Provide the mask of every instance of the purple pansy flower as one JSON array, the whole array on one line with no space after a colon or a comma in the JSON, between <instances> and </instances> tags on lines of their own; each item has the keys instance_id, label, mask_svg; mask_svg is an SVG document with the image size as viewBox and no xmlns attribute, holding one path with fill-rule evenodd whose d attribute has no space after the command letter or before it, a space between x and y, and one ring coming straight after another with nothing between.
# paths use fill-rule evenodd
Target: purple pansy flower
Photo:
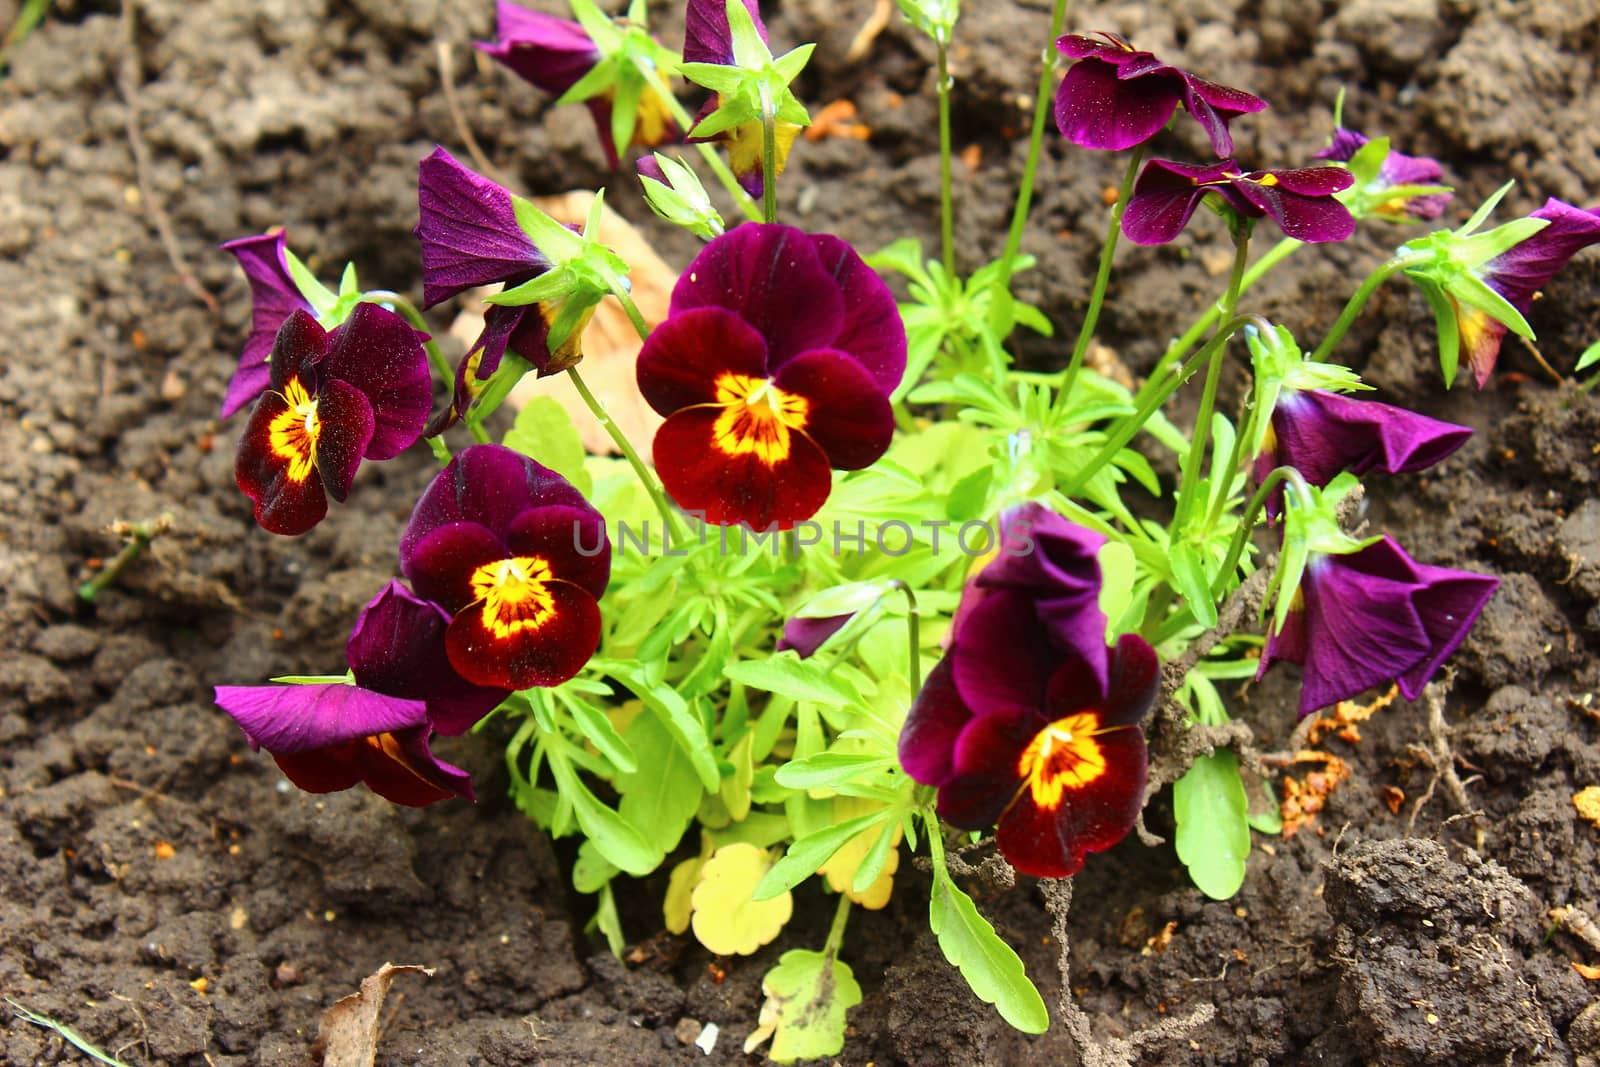
<instances>
[{"instance_id":1,"label":"purple pansy flower","mask_svg":"<svg viewBox=\"0 0 1600 1067\"><path fill-rule=\"evenodd\" d=\"M355 684L284 685L251 687L215 686L215 701L240 725L254 749L266 748L291 782L311 793L345 790L360 782L392 802L418 807L454 796L474 799L467 773L431 755L429 732L462 733L496 706L509 692L472 686L450 668L443 645L447 617L437 606L421 600L393 581L362 610L345 650Z\"/></svg>"},{"instance_id":2,"label":"purple pansy flower","mask_svg":"<svg viewBox=\"0 0 1600 1067\"><path fill-rule=\"evenodd\" d=\"M414 231L421 244L425 307L431 307L472 287L502 283L512 288L547 272L553 266L517 223L511 191L467 169L442 148L437 148L419 164L419 221ZM582 322L554 353L548 346L549 329L560 304L537 303L517 306L493 306L485 314L484 329L458 365L451 406L424 430L428 437L443 432L463 414L485 382L493 376L508 349L527 360L542 377L561 372L581 360Z\"/></svg>"},{"instance_id":3,"label":"purple pansy flower","mask_svg":"<svg viewBox=\"0 0 1600 1067\"><path fill-rule=\"evenodd\" d=\"M249 404L268 388L271 374L268 362L273 343L284 320L295 310L313 311L312 305L302 296L289 273L286 255L286 233L278 231L225 242L221 247L234 255L245 274L252 293L252 325L236 370L227 387L219 418L225 419Z\"/></svg>"},{"instance_id":4,"label":"purple pansy flower","mask_svg":"<svg viewBox=\"0 0 1600 1067\"><path fill-rule=\"evenodd\" d=\"M1280 393L1271 415L1266 441L1254 467L1259 481L1277 466L1293 466L1310 485L1325 486L1342 471L1360 476L1376 469L1391 474L1419 471L1435 465L1461 447L1474 431L1466 427L1437 420L1394 406L1315 389L1299 390L1286 389ZM1268 510L1272 514L1280 513L1281 489Z\"/></svg>"},{"instance_id":5,"label":"purple pansy flower","mask_svg":"<svg viewBox=\"0 0 1600 1067\"><path fill-rule=\"evenodd\" d=\"M598 601L609 581L611 558L603 517L562 477L503 445L481 444L462 450L435 478L418 502L400 541L401 568L419 595L441 606L450 615L445 644L451 666L476 685L514 689L558 685L576 674L597 649L601 633Z\"/></svg>"},{"instance_id":6,"label":"purple pansy flower","mask_svg":"<svg viewBox=\"0 0 1600 1067\"><path fill-rule=\"evenodd\" d=\"M1392 150L1387 153L1372 184L1372 192L1377 193L1388 187L1437 184L1443 176L1443 169L1438 161L1429 157L1416 157ZM1421 220L1432 220L1442 215L1453 195L1448 191L1385 200L1373 210L1378 214L1394 217L1405 215ZM1314 158L1347 163L1371 140L1359 132L1338 126L1329 145L1315 154Z\"/></svg>"},{"instance_id":7,"label":"purple pansy flower","mask_svg":"<svg viewBox=\"0 0 1600 1067\"><path fill-rule=\"evenodd\" d=\"M1263 111L1268 103L1244 91L1214 83L1162 62L1151 53L1136 50L1122 37L1104 31L1091 36L1067 34L1056 41L1056 48L1064 55L1078 60L1066 74L1055 96L1055 117L1059 129L1070 141L1084 148L1121 150L1145 143L1165 126L1180 103L1202 125L1218 157L1230 156L1234 148L1227 123L1236 115Z\"/></svg>"},{"instance_id":8,"label":"purple pansy flower","mask_svg":"<svg viewBox=\"0 0 1600 1067\"><path fill-rule=\"evenodd\" d=\"M419 334L396 313L362 302L342 325L325 332L309 312L297 309L286 318L275 339L269 362L271 390L262 395L240 440L235 467L236 483L254 503L255 522L270 532L289 535L305 533L325 517L328 495L341 502L347 497L362 459L386 460L400 453L418 439L431 407L431 379Z\"/></svg>"},{"instance_id":9,"label":"purple pansy flower","mask_svg":"<svg viewBox=\"0 0 1600 1067\"><path fill-rule=\"evenodd\" d=\"M497 41L476 43L478 48L536 87L554 96L561 96L594 68L604 57L578 22L532 11L508 0L497 0ZM632 144L651 147L673 140L679 135L667 105L652 88L647 87L641 92ZM607 92L584 101L590 110L608 166L614 169L620 164L611 131L613 93Z\"/></svg>"},{"instance_id":10,"label":"purple pansy flower","mask_svg":"<svg viewBox=\"0 0 1600 1067\"><path fill-rule=\"evenodd\" d=\"M1301 717L1394 679L1405 698L1416 700L1431 677L1461 643L1498 586L1498 578L1417 563L1387 536L1350 554L1313 554L1302 576L1295 602L1281 631L1269 636L1257 674L1258 679L1278 660L1294 661L1304 667L1299 713Z\"/></svg>"},{"instance_id":11,"label":"purple pansy flower","mask_svg":"<svg viewBox=\"0 0 1600 1067\"><path fill-rule=\"evenodd\" d=\"M1249 218L1272 217L1287 236L1306 242L1342 241L1354 232L1355 222L1349 211L1333 197L1354 181L1348 171L1333 167L1242 172L1235 160L1227 159L1215 164L1191 165L1156 159L1144 165L1122 219L1123 233L1133 242L1144 245L1164 244L1176 238L1206 195L1215 194L1236 213Z\"/></svg>"},{"instance_id":12,"label":"purple pansy flower","mask_svg":"<svg viewBox=\"0 0 1600 1067\"><path fill-rule=\"evenodd\" d=\"M1528 315L1538 292L1580 251L1600 241L1600 210L1583 210L1552 197L1529 217L1547 220L1549 225L1490 260L1476 271L1481 280L1511 303L1521 314ZM1456 312L1462 352L1479 388L1483 387L1493 371L1507 327L1480 309L1464 306L1452 296Z\"/></svg>"}]
</instances>

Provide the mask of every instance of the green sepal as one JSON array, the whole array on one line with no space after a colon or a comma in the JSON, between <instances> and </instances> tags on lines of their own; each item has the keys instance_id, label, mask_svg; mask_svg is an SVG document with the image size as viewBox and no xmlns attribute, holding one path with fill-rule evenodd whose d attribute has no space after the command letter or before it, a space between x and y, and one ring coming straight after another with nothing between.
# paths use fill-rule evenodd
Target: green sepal
<instances>
[{"instance_id":1,"label":"green sepal","mask_svg":"<svg viewBox=\"0 0 1600 1067\"><path fill-rule=\"evenodd\" d=\"M333 684L356 685L353 671L348 671L341 675L327 675L319 676L297 675L276 676L269 678L271 682L284 684L299 685L312 685Z\"/></svg>"},{"instance_id":2,"label":"green sepal","mask_svg":"<svg viewBox=\"0 0 1600 1067\"><path fill-rule=\"evenodd\" d=\"M285 246L283 250L289 274L301 296L310 304L320 318L332 309L338 300L338 296L319 281L306 265L290 250Z\"/></svg>"},{"instance_id":3,"label":"green sepal","mask_svg":"<svg viewBox=\"0 0 1600 1067\"><path fill-rule=\"evenodd\" d=\"M1485 313L1519 336L1529 339L1534 339L1534 333L1522 314L1499 293L1473 274L1462 274L1445 287L1458 301Z\"/></svg>"},{"instance_id":4,"label":"green sepal","mask_svg":"<svg viewBox=\"0 0 1600 1067\"><path fill-rule=\"evenodd\" d=\"M1459 367L1460 337L1458 316L1454 304L1447 294L1433 282L1427 282L1417 279L1418 287L1434 315L1438 340L1441 367L1446 388L1451 388Z\"/></svg>"},{"instance_id":5,"label":"green sepal","mask_svg":"<svg viewBox=\"0 0 1600 1067\"><path fill-rule=\"evenodd\" d=\"M741 0L726 0L725 6L726 18L730 33L732 52L735 66L748 71L756 72L764 70L773 60L772 53L756 27L752 16Z\"/></svg>"}]
</instances>

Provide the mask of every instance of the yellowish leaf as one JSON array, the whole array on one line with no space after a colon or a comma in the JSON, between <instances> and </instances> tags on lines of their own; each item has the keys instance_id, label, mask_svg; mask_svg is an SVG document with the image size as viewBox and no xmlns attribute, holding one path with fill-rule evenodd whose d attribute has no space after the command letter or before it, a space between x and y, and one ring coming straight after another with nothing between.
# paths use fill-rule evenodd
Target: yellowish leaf
<instances>
[{"instance_id":1,"label":"yellowish leaf","mask_svg":"<svg viewBox=\"0 0 1600 1067\"><path fill-rule=\"evenodd\" d=\"M702 945L718 955L748 955L775 939L792 914L792 895L787 892L766 901L754 901L753 892L773 863L769 853L751 844L741 842L722 846L705 863L691 895L693 932Z\"/></svg>"},{"instance_id":2,"label":"yellowish leaf","mask_svg":"<svg viewBox=\"0 0 1600 1067\"><path fill-rule=\"evenodd\" d=\"M870 886L862 894L853 891L853 883L857 872L872 846L884 829L881 825L875 824L850 839L819 869L835 892L844 893L853 902L873 911L886 906L892 894L893 877L899 867L899 843L903 833L897 824L892 832L893 836L882 870ZM833 800L834 810L833 823L839 824L881 809L884 805L868 799L837 796Z\"/></svg>"}]
</instances>

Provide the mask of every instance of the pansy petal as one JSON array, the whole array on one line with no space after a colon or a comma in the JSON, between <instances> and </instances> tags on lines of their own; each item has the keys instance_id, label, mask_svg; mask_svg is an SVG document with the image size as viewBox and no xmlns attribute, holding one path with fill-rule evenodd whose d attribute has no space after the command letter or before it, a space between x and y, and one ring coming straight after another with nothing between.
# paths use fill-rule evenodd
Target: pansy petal
<instances>
[{"instance_id":1,"label":"pansy petal","mask_svg":"<svg viewBox=\"0 0 1600 1067\"><path fill-rule=\"evenodd\" d=\"M371 406L373 429L362 453L367 459L388 460L415 443L428 418L432 403L432 379L420 335L400 315L370 303L358 304L347 321L330 333L331 345L319 368L324 383L331 379L342 380L364 393Z\"/></svg>"},{"instance_id":2,"label":"pansy petal","mask_svg":"<svg viewBox=\"0 0 1600 1067\"><path fill-rule=\"evenodd\" d=\"M1187 224L1208 190L1198 183L1206 179L1205 172L1212 168L1192 168L1162 160L1151 160L1141 172L1125 210L1121 224L1124 235L1132 242L1143 245L1157 245L1173 241Z\"/></svg>"},{"instance_id":3,"label":"pansy petal","mask_svg":"<svg viewBox=\"0 0 1600 1067\"><path fill-rule=\"evenodd\" d=\"M1477 388L1481 389L1485 387L1496 365L1507 331L1507 327L1480 309L1461 305L1454 297L1447 294L1447 298L1456 311L1461 362L1470 370Z\"/></svg>"},{"instance_id":4,"label":"pansy petal","mask_svg":"<svg viewBox=\"0 0 1600 1067\"><path fill-rule=\"evenodd\" d=\"M228 385L220 417L226 419L253 400L267 387L270 377L268 358L281 323L295 310L311 310L310 305L299 292L288 271L286 252L286 234L281 231L238 239L224 243L221 247L234 255L245 273L252 295L252 324L234 375Z\"/></svg>"},{"instance_id":5,"label":"pansy petal","mask_svg":"<svg viewBox=\"0 0 1600 1067\"><path fill-rule=\"evenodd\" d=\"M660 415L670 415L685 407L718 401L717 381L724 373L764 379L767 375L767 345L757 329L732 312L719 307L702 307L673 314L653 330L641 349L635 369L641 394Z\"/></svg>"},{"instance_id":6,"label":"pansy petal","mask_svg":"<svg viewBox=\"0 0 1600 1067\"><path fill-rule=\"evenodd\" d=\"M472 574L482 566L507 557L508 551L502 539L487 528L478 523L462 521L436 527L412 544L402 558L402 570L419 595L453 613L476 599L471 583Z\"/></svg>"},{"instance_id":7,"label":"pansy petal","mask_svg":"<svg viewBox=\"0 0 1600 1067\"><path fill-rule=\"evenodd\" d=\"M357 739L322 748L303 752L270 753L284 775L299 789L306 793L321 794L343 791L362 782L363 762L366 746L365 739Z\"/></svg>"},{"instance_id":8,"label":"pansy petal","mask_svg":"<svg viewBox=\"0 0 1600 1067\"><path fill-rule=\"evenodd\" d=\"M667 492L684 511L704 513L706 522L716 525L745 525L757 530L786 529L816 513L826 501L833 483L829 460L818 445L802 432L787 430L768 456L755 449L741 450L743 442L726 440L718 429L727 407L703 405L683 409L671 415L658 430L653 445L653 460Z\"/></svg>"},{"instance_id":9,"label":"pansy petal","mask_svg":"<svg viewBox=\"0 0 1600 1067\"><path fill-rule=\"evenodd\" d=\"M400 541L402 571L411 577L411 568L406 562L416 543L437 527L454 522L478 522L503 540L513 521L528 508L561 504L587 508L583 495L558 474L515 451L498 444L478 444L460 451L433 480L419 499Z\"/></svg>"},{"instance_id":10,"label":"pansy petal","mask_svg":"<svg viewBox=\"0 0 1600 1067\"><path fill-rule=\"evenodd\" d=\"M956 739L972 717L972 713L961 700L954 684L952 656L947 656L930 671L909 712L899 737L898 752L900 763L910 777L924 785L942 786L952 775Z\"/></svg>"},{"instance_id":11,"label":"pansy petal","mask_svg":"<svg viewBox=\"0 0 1600 1067\"><path fill-rule=\"evenodd\" d=\"M421 599L393 580L362 611L346 646L347 660L359 686L378 692L424 700L430 725L441 734L454 736L465 732L497 706L507 696L508 690L479 687L465 681L450 665L445 646L445 632L451 616L436 604Z\"/></svg>"},{"instance_id":12,"label":"pansy petal","mask_svg":"<svg viewBox=\"0 0 1600 1067\"><path fill-rule=\"evenodd\" d=\"M1095 666L1090 660L1077 656L1071 656L1060 662L1050 674L1042 706L1046 715L1053 719L1092 709L1099 709L1105 703L1106 679L1096 672ZM1108 674L1110 669L1101 667ZM1101 656L1102 662L1109 657Z\"/></svg>"},{"instance_id":13,"label":"pansy petal","mask_svg":"<svg viewBox=\"0 0 1600 1067\"><path fill-rule=\"evenodd\" d=\"M1081 868L1087 853L1107 850L1127 835L1143 806L1147 769L1147 752L1143 735L1135 725L1102 727L1082 742L1095 748L1094 760L1054 774L1045 769L1039 782L1030 781L1017 794L1015 802L1000 816L996 837L1001 853L1019 872L1036 877L1069 877Z\"/></svg>"},{"instance_id":14,"label":"pansy petal","mask_svg":"<svg viewBox=\"0 0 1600 1067\"><path fill-rule=\"evenodd\" d=\"M518 276L525 280L547 271L551 264L517 223L511 192L463 166L442 148L437 148L419 164L418 196L420 217L414 232L421 243L425 306L430 307L468 288L505 281ZM593 46L579 28L577 32L592 50ZM539 17L559 24L562 20Z\"/></svg>"},{"instance_id":15,"label":"pansy petal","mask_svg":"<svg viewBox=\"0 0 1600 1067\"><path fill-rule=\"evenodd\" d=\"M366 395L354 386L336 379L326 380L316 402L320 430L314 450L317 472L328 495L342 503L347 497L364 452L368 448L374 432L374 413Z\"/></svg>"},{"instance_id":16,"label":"pansy petal","mask_svg":"<svg viewBox=\"0 0 1600 1067\"><path fill-rule=\"evenodd\" d=\"M885 393L879 392L870 374L846 352L827 349L807 351L784 365L772 382L785 393L804 398L808 403L803 432L819 445L833 468L843 470L857 470L872 464L887 451L894 433L894 413Z\"/></svg>"},{"instance_id":17,"label":"pansy petal","mask_svg":"<svg viewBox=\"0 0 1600 1067\"><path fill-rule=\"evenodd\" d=\"M811 235L811 241L824 268L832 274L845 302L843 324L830 346L848 353L868 371L880 391L887 395L900 385L906 367L908 338L894 296L882 279L862 259L848 243L833 235Z\"/></svg>"},{"instance_id":18,"label":"pansy petal","mask_svg":"<svg viewBox=\"0 0 1600 1067\"><path fill-rule=\"evenodd\" d=\"M979 717L1019 708L1038 709L1044 706L1047 682L1061 656L1052 650L1047 636L1034 615L1032 597L1010 588L986 591L953 635L954 682L964 702Z\"/></svg>"},{"instance_id":19,"label":"pansy petal","mask_svg":"<svg viewBox=\"0 0 1600 1067\"><path fill-rule=\"evenodd\" d=\"M458 612L448 628L446 642L451 664L466 680L481 686L521 689L559 685L577 674L598 648L602 620L596 600L588 591L565 581L546 581L532 600L512 605L493 597L475 602Z\"/></svg>"},{"instance_id":20,"label":"pansy petal","mask_svg":"<svg viewBox=\"0 0 1600 1067\"><path fill-rule=\"evenodd\" d=\"M1295 467L1310 484L1324 486L1343 470L1359 475L1378 470L1391 474L1424 470L1458 450L1473 433L1470 428L1432 419L1405 409L1316 389L1282 393L1272 415L1277 464Z\"/></svg>"},{"instance_id":21,"label":"pansy petal","mask_svg":"<svg viewBox=\"0 0 1600 1067\"><path fill-rule=\"evenodd\" d=\"M734 63L731 34L725 0L688 0L685 16L685 38L683 56L685 62L730 65ZM752 18L756 29L763 42L768 40L767 32L760 14L757 0L742 0Z\"/></svg>"},{"instance_id":22,"label":"pansy petal","mask_svg":"<svg viewBox=\"0 0 1600 1067\"><path fill-rule=\"evenodd\" d=\"M1228 124L1230 119L1238 114L1261 111L1267 107L1266 102L1244 91L1213 83L1185 72L1181 77L1181 90L1185 107L1206 132L1214 152L1221 158L1233 154L1233 142Z\"/></svg>"},{"instance_id":23,"label":"pansy petal","mask_svg":"<svg viewBox=\"0 0 1600 1067\"><path fill-rule=\"evenodd\" d=\"M555 95L564 93L595 65L600 57L598 49L579 23L529 9L511 0L496 0L497 40L494 44L479 42L477 47L538 88Z\"/></svg>"},{"instance_id":24,"label":"pansy petal","mask_svg":"<svg viewBox=\"0 0 1600 1067\"><path fill-rule=\"evenodd\" d=\"M825 617L799 617L788 619L783 626L781 636L774 648L774 652L794 651L803 659L814 655L833 635L837 633L854 617L853 612Z\"/></svg>"},{"instance_id":25,"label":"pansy petal","mask_svg":"<svg viewBox=\"0 0 1600 1067\"><path fill-rule=\"evenodd\" d=\"M1119 79L1117 67L1098 58L1083 58L1070 68L1056 91L1054 110L1057 128L1071 142L1083 148L1119 151L1144 143L1161 130L1172 117L1182 94L1182 79L1175 74L1168 76L1148 76L1130 82Z\"/></svg>"},{"instance_id":26,"label":"pansy petal","mask_svg":"<svg viewBox=\"0 0 1600 1067\"><path fill-rule=\"evenodd\" d=\"M1028 709L1009 709L1003 712L976 716L961 729L952 754L951 774L938 789L937 810L943 820L963 829L981 830L993 826L1025 785L1018 766L1023 752L1045 721L1036 710Z\"/></svg>"},{"instance_id":27,"label":"pansy petal","mask_svg":"<svg viewBox=\"0 0 1600 1067\"><path fill-rule=\"evenodd\" d=\"M1310 243L1343 241L1354 232L1355 222L1348 209L1332 197L1332 193L1347 187L1353 179L1349 172L1341 168L1325 167L1302 170L1262 173L1232 182L1232 191L1275 220L1287 236Z\"/></svg>"},{"instance_id":28,"label":"pansy petal","mask_svg":"<svg viewBox=\"0 0 1600 1067\"><path fill-rule=\"evenodd\" d=\"M1408 700L1419 699L1425 685L1461 644L1500 584L1496 577L1417 563L1414 567L1424 587L1411 597L1431 644L1428 654L1398 677L1399 689Z\"/></svg>"},{"instance_id":29,"label":"pansy petal","mask_svg":"<svg viewBox=\"0 0 1600 1067\"><path fill-rule=\"evenodd\" d=\"M556 579L572 583L586 589L596 600L603 595L609 582L612 555L603 517L591 507L556 505L530 509L514 520L506 539L507 548L513 556L536 556L544 560Z\"/></svg>"},{"instance_id":30,"label":"pansy petal","mask_svg":"<svg viewBox=\"0 0 1600 1067\"><path fill-rule=\"evenodd\" d=\"M1159 658L1151 645L1136 634L1124 634L1119 639L1112 653L1110 674L1102 719L1105 726L1136 725L1149 713L1159 692L1161 670Z\"/></svg>"},{"instance_id":31,"label":"pansy petal","mask_svg":"<svg viewBox=\"0 0 1600 1067\"><path fill-rule=\"evenodd\" d=\"M255 523L270 532L293 537L314 527L327 513L327 499L316 466L316 440L303 431L305 417L292 408L279 392L264 393L241 437L235 463L236 485L253 502ZM294 392L298 398L306 395L302 392Z\"/></svg>"},{"instance_id":32,"label":"pansy petal","mask_svg":"<svg viewBox=\"0 0 1600 1067\"><path fill-rule=\"evenodd\" d=\"M422 701L381 694L357 686L340 684L214 687L215 702L234 719L254 747L285 753L310 751L384 731L399 730L426 724L426 706Z\"/></svg>"},{"instance_id":33,"label":"pansy petal","mask_svg":"<svg viewBox=\"0 0 1600 1067\"><path fill-rule=\"evenodd\" d=\"M1583 210L1551 197L1542 207L1531 213L1530 218L1546 220L1548 224L1530 237L1490 260L1481 270L1482 279L1526 315L1537 292L1550 282L1575 254L1600 241L1600 212Z\"/></svg>"},{"instance_id":34,"label":"pansy petal","mask_svg":"<svg viewBox=\"0 0 1600 1067\"><path fill-rule=\"evenodd\" d=\"M460 768L442 761L432 754L425 728L397 734L386 734L366 739L361 761L363 782L376 794L402 806L419 807L455 797L475 802L469 774Z\"/></svg>"},{"instance_id":35,"label":"pansy petal","mask_svg":"<svg viewBox=\"0 0 1600 1067\"><path fill-rule=\"evenodd\" d=\"M296 308L281 324L273 343L269 366L271 387L281 392L292 379L299 379L308 391L314 394L319 377L317 366L324 359L332 340L309 311Z\"/></svg>"},{"instance_id":36,"label":"pansy petal","mask_svg":"<svg viewBox=\"0 0 1600 1067\"><path fill-rule=\"evenodd\" d=\"M768 346L768 374L801 351L830 345L844 324L845 302L831 273L824 266L807 234L784 224L743 224L710 242L689 265L672 291L671 314L675 316L688 309L706 306L723 307L737 314L761 334Z\"/></svg>"}]
</instances>

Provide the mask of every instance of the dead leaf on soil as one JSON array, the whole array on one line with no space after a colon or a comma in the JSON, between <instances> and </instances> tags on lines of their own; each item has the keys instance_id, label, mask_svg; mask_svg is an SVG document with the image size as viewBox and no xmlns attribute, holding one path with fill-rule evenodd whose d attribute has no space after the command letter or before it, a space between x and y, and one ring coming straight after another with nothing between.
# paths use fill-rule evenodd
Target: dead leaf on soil
<instances>
[{"instance_id":1,"label":"dead leaf on soil","mask_svg":"<svg viewBox=\"0 0 1600 1067\"><path fill-rule=\"evenodd\" d=\"M1327 798L1351 773L1349 765L1339 757L1328 753L1312 750L1302 750L1294 754L1292 763L1321 763L1325 770L1308 772L1302 780L1286 775L1283 780L1283 800L1279 806L1283 825L1282 836L1286 839L1315 822L1316 815L1324 808Z\"/></svg>"},{"instance_id":2,"label":"dead leaf on soil","mask_svg":"<svg viewBox=\"0 0 1600 1067\"><path fill-rule=\"evenodd\" d=\"M1573 796L1572 800L1579 816L1595 825L1600 826L1600 786L1588 786Z\"/></svg>"},{"instance_id":3,"label":"dead leaf on soil","mask_svg":"<svg viewBox=\"0 0 1600 1067\"><path fill-rule=\"evenodd\" d=\"M1313 745L1320 744L1326 735L1331 732L1341 739L1354 744L1362 740L1358 724L1372 717L1375 713L1391 704L1398 695L1398 686L1391 686L1387 692L1365 706L1348 700L1338 702L1331 714L1325 714L1313 722L1308 735L1309 743Z\"/></svg>"},{"instance_id":4,"label":"dead leaf on soil","mask_svg":"<svg viewBox=\"0 0 1600 1067\"><path fill-rule=\"evenodd\" d=\"M635 362L642 344L620 302L609 296L601 302L583 336L581 371L584 379L630 442L649 456L649 444L662 420L646 403L636 385ZM642 234L608 206L603 211L598 238L630 264L631 295L645 321L653 327L665 319L677 273L661 259ZM511 393L507 404L518 410L534 395L551 395L571 414L585 449L598 455L616 452L610 438L589 410L564 374L547 379L524 378ZM595 196L589 191L534 198L533 203L562 223L582 225ZM497 290L492 286L466 293L468 304L447 331L469 348L483 328L483 297Z\"/></svg>"},{"instance_id":5,"label":"dead leaf on soil","mask_svg":"<svg viewBox=\"0 0 1600 1067\"><path fill-rule=\"evenodd\" d=\"M359 991L336 1002L323 1013L317 1037L312 1046L313 1059L323 1067L373 1067L378 1039L379 1016L390 985L396 975L408 972L420 973L431 978L435 969L414 965L393 965L386 962L379 970L362 981Z\"/></svg>"},{"instance_id":6,"label":"dead leaf on soil","mask_svg":"<svg viewBox=\"0 0 1600 1067\"><path fill-rule=\"evenodd\" d=\"M1583 978L1590 981L1600 980L1600 966L1595 966L1587 965L1572 961L1571 965L1574 970Z\"/></svg>"}]
</instances>

